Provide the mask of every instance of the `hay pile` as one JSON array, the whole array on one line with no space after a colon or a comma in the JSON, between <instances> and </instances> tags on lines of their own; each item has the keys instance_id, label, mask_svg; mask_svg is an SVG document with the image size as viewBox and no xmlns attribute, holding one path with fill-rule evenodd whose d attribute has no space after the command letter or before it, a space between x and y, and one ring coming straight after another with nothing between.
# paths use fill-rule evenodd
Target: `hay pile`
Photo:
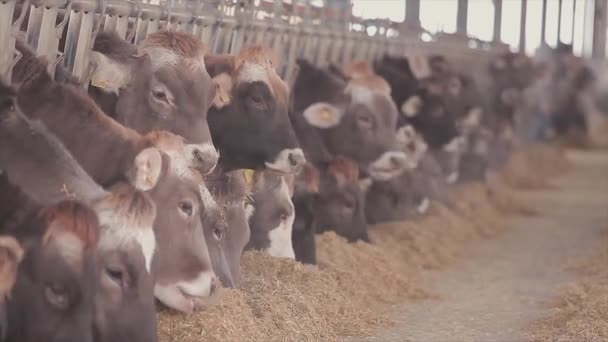
<instances>
[{"instance_id":1,"label":"hay pile","mask_svg":"<svg viewBox=\"0 0 608 342\"><path fill-rule=\"evenodd\" d=\"M411 298L422 298L433 296L418 287L420 270L442 267L465 253L469 244L495 235L507 229L506 214L527 212L525 206L517 200L506 179L517 183L520 177L529 177L543 167L537 164L549 161L554 165L547 170L555 171L558 158L539 147L534 153L541 153L544 158L520 156L528 162L514 168L518 171L506 177L505 172L487 185L473 184L454 188L455 211L434 203L426 216L416 220L380 225L372 228L370 234L373 244L358 243L350 244L333 233L326 233L317 237L318 267L307 266L291 261L271 258L261 253L245 253L242 260L244 282L240 290L227 290L221 303L205 311L188 316L166 312L159 313L160 340L164 342L225 341L340 341L346 336L369 335L373 329L392 323L386 318L390 305Z\"/></svg>"},{"instance_id":2,"label":"hay pile","mask_svg":"<svg viewBox=\"0 0 608 342\"><path fill-rule=\"evenodd\" d=\"M565 288L560 299L551 309L551 315L547 318L534 324L531 328L530 338L537 341L608 341L608 234L605 234L600 249L593 252L582 261L570 268L575 270L581 276L579 280Z\"/></svg>"},{"instance_id":3,"label":"hay pile","mask_svg":"<svg viewBox=\"0 0 608 342\"><path fill-rule=\"evenodd\" d=\"M568 169L568 163L566 159L564 150L558 147L550 145L538 144L537 145L529 146L524 151L516 151L512 156L511 160L500 174L506 184L516 188L536 189L548 187L548 180L553 177L560 175Z\"/></svg>"}]
</instances>

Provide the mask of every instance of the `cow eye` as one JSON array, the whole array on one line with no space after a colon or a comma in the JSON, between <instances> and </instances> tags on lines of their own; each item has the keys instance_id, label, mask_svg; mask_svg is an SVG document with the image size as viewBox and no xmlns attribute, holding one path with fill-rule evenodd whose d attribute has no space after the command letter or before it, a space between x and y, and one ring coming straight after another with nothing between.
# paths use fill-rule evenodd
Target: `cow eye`
<instances>
[{"instance_id":1,"label":"cow eye","mask_svg":"<svg viewBox=\"0 0 608 342\"><path fill-rule=\"evenodd\" d=\"M252 94L251 93L250 98L255 104L261 104L263 103L263 99L260 95L256 94Z\"/></svg>"},{"instance_id":2,"label":"cow eye","mask_svg":"<svg viewBox=\"0 0 608 342\"><path fill-rule=\"evenodd\" d=\"M354 201L350 199L346 199L344 203L344 207L351 210L354 209L355 205L355 203Z\"/></svg>"},{"instance_id":3,"label":"cow eye","mask_svg":"<svg viewBox=\"0 0 608 342\"><path fill-rule=\"evenodd\" d=\"M167 95L163 90L156 89L152 91L152 95L156 100L164 102L169 103Z\"/></svg>"},{"instance_id":4,"label":"cow eye","mask_svg":"<svg viewBox=\"0 0 608 342\"><path fill-rule=\"evenodd\" d=\"M10 97L9 97L1 100L0 101L0 110L3 110L14 111L14 99Z\"/></svg>"},{"instance_id":5,"label":"cow eye","mask_svg":"<svg viewBox=\"0 0 608 342\"><path fill-rule=\"evenodd\" d=\"M361 125L368 128L372 126L373 122L370 116L362 115L358 117L358 120Z\"/></svg>"},{"instance_id":6,"label":"cow eye","mask_svg":"<svg viewBox=\"0 0 608 342\"><path fill-rule=\"evenodd\" d=\"M179 209L186 217L190 217L193 216L194 212L194 207L191 201L181 201L178 205Z\"/></svg>"},{"instance_id":7,"label":"cow eye","mask_svg":"<svg viewBox=\"0 0 608 342\"><path fill-rule=\"evenodd\" d=\"M63 310L67 309L68 305L69 305L68 296L65 290L59 286L51 285L47 285L44 290L45 296L47 300L50 304L58 309Z\"/></svg>"},{"instance_id":8,"label":"cow eye","mask_svg":"<svg viewBox=\"0 0 608 342\"><path fill-rule=\"evenodd\" d=\"M221 241L224 237L224 230L218 228L214 228L213 234L214 238L218 241Z\"/></svg>"},{"instance_id":9,"label":"cow eye","mask_svg":"<svg viewBox=\"0 0 608 342\"><path fill-rule=\"evenodd\" d=\"M109 278L119 286L122 287L124 282L124 279L122 270L109 267L106 267L105 271Z\"/></svg>"}]
</instances>

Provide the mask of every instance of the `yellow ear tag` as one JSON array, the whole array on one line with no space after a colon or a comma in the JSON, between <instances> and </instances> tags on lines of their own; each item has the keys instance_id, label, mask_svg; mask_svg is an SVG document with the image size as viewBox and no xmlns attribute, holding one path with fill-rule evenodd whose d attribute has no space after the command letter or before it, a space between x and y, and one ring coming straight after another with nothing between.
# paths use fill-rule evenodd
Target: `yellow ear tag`
<instances>
[{"instance_id":1,"label":"yellow ear tag","mask_svg":"<svg viewBox=\"0 0 608 342\"><path fill-rule=\"evenodd\" d=\"M253 182L255 170L251 169L245 169L241 172L243 172L243 176L247 185L250 187L254 186L253 185Z\"/></svg>"},{"instance_id":2,"label":"yellow ear tag","mask_svg":"<svg viewBox=\"0 0 608 342\"><path fill-rule=\"evenodd\" d=\"M330 110L326 108L322 108L324 109L321 109L320 116L323 122L328 123L332 122L332 118L333 116Z\"/></svg>"},{"instance_id":3,"label":"yellow ear tag","mask_svg":"<svg viewBox=\"0 0 608 342\"><path fill-rule=\"evenodd\" d=\"M98 88L107 89L112 88L112 84L110 81L101 79L94 77L93 77L91 81L91 85L94 87Z\"/></svg>"}]
</instances>

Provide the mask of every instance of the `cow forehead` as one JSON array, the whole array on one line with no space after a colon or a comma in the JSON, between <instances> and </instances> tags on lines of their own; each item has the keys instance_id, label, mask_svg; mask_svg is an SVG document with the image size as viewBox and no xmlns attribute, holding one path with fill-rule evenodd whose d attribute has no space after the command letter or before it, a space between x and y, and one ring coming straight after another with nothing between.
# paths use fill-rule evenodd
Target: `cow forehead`
<instances>
[{"instance_id":1,"label":"cow forehead","mask_svg":"<svg viewBox=\"0 0 608 342\"><path fill-rule=\"evenodd\" d=\"M207 73L204 60L204 53L197 56L184 56L179 54L172 50L162 47L150 47L142 50L150 57L150 59L152 70L156 71L163 67L176 68L185 68L185 70L194 74L205 74Z\"/></svg>"},{"instance_id":2,"label":"cow forehead","mask_svg":"<svg viewBox=\"0 0 608 342\"><path fill-rule=\"evenodd\" d=\"M237 69L236 74L237 83L243 83L262 82L266 84L277 101L285 103L287 102L289 95L289 90L287 85L278 75L271 62L267 61L243 61Z\"/></svg>"}]
</instances>

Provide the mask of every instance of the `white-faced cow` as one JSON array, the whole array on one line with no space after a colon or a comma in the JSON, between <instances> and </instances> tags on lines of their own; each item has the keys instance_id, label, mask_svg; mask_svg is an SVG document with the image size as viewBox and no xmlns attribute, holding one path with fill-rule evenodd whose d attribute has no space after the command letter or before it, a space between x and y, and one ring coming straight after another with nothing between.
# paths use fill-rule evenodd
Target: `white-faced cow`
<instances>
[{"instance_id":1,"label":"white-faced cow","mask_svg":"<svg viewBox=\"0 0 608 342\"><path fill-rule=\"evenodd\" d=\"M247 177L252 189L253 206L254 210L250 219L251 237L247 249L262 250L275 257L286 258L295 258L292 242L292 233L295 214L294 206L291 199L293 194L293 180L292 176L282 175L269 170L255 172Z\"/></svg>"}]
</instances>

